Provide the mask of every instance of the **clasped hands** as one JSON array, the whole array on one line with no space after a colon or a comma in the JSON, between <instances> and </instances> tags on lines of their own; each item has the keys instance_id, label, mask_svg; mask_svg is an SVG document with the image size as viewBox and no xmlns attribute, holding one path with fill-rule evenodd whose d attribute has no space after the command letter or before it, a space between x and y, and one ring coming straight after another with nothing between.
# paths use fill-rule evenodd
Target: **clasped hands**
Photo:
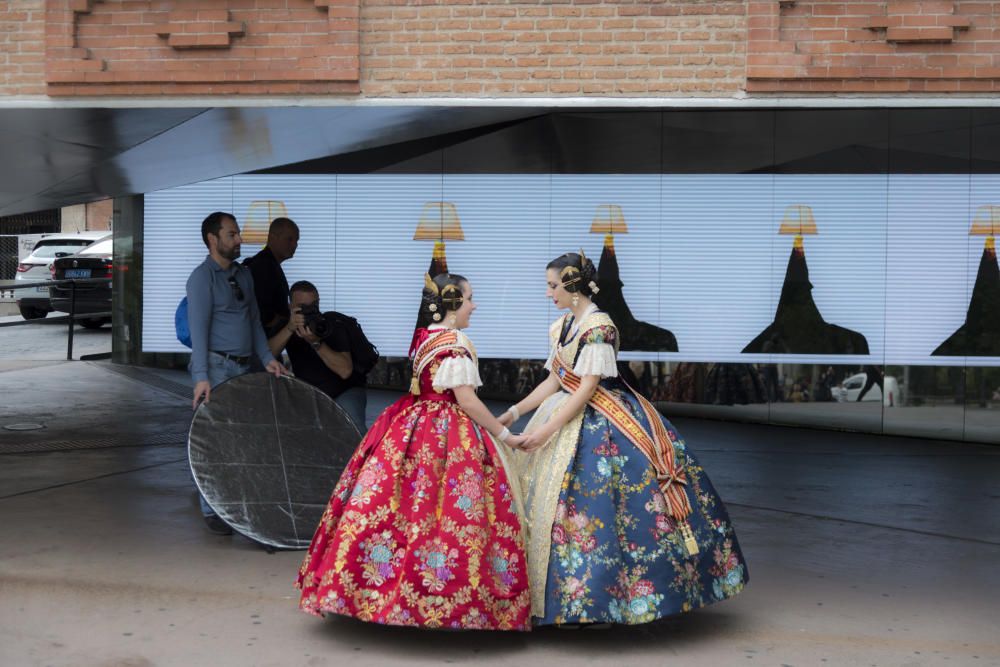
<instances>
[{"instance_id":1,"label":"clasped hands","mask_svg":"<svg viewBox=\"0 0 1000 667\"><path fill-rule=\"evenodd\" d=\"M546 425L528 433L514 434L510 435L502 442L513 449L527 452L531 452L543 446L548 440L552 434ZM505 427L512 425L515 420L510 411L506 411L498 417L499 422Z\"/></svg>"}]
</instances>

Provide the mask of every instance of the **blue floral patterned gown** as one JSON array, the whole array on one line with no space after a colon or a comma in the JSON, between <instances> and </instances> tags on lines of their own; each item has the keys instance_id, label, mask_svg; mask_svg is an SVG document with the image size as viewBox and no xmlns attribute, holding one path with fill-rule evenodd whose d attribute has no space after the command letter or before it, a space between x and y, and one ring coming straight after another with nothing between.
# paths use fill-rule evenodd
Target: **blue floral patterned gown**
<instances>
[{"instance_id":1,"label":"blue floral patterned gown","mask_svg":"<svg viewBox=\"0 0 1000 667\"><path fill-rule=\"evenodd\" d=\"M515 464L524 498L533 620L535 625L582 623L638 624L708 605L740 593L748 579L748 572L725 507L697 460L667 420L661 418L673 444L675 461L687 474L686 490L692 509L687 521L698 547L693 556L687 548L680 527L669 512L651 460L604 414L590 403L543 446L531 454L519 454ZM578 376L601 374L600 384L650 433L650 424L634 392L616 374L618 331L607 315L592 308L576 328L570 314L557 321L550 330L553 355L546 367L551 369L555 356ZM550 419L571 394L561 390L542 403L526 430L531 431Z\"/></svg>"}]
</instances>

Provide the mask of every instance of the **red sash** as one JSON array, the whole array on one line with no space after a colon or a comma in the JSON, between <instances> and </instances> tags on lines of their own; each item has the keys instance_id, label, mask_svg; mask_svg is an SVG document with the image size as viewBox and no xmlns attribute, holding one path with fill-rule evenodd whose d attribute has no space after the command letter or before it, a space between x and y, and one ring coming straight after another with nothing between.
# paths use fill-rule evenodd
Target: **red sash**
<instances>
[{"instance_id":1,"label":"red sash","mask_svg":"<svg viewBox=\"0 0 1000 667\"><path fill-rule=\"evenodd\" d=\"M413 365L413 373L411 383L411 394L420 395L419 382L420 374L433 359L436 353L446 348L458 346L458 333L453 330L446 330L441 333L425 339L417 348L414 354Z\"/></svg>"},{"instance_id":2,"label":"red sash","mask_svg":"<svg viewBox=\"0 0 1000 667\"><path fill-rule=\"evenodd\" d=\"M633 390L652 429L652 438L630 411L605 388L598 386L588 404L603 415L627 437L649 460L655 468L658 481L670 514L678 522L685 521L692 509L686 490L687 480L684 469L676 465L673 442L658 413L649 401ZM565 365L557 352L553 360L553 368L562 386L569 392L575 392L580 386L581 378Z\"/></svg>"}]
</instances>

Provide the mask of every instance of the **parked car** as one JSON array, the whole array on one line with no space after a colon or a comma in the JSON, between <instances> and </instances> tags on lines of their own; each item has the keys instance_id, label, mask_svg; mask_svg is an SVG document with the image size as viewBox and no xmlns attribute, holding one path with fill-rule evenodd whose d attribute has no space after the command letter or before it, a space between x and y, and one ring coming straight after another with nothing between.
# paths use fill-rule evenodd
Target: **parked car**
<instances>
[{"instance_id":1,"label":"parked car","mask_svg":"<svg viewBox=\"0 0 1000 667\"><path fill-rule=\"evenodd\" d=\"M898 383L895 377L886 375L883 379L883 384L885 391L884 395L878 384L874 384L864 396L861 402L876 401L882 400L884 407L895 407L900 398L900 392ZM839 402L856 402L857 398L867 381L867 373L862 372L851 376L844 380L843 383L831 389L834 398Z\"/></svg>"},{"instance_id":2,"label":"parked car","mask_svg":"<svg viewBox=\"0 0 1000 667\"><path fill-rule=\"evenodd\" d=\"M113 239L109 236L94 243L75 254L58 258L52 264L52 280L73 279L111 278L113 274ZM112 287L109 283L77 283L75 287L75 313L79 314L109 312L112 306ZM53 285L50 289L51 309L66 313L71 312L72 288L69 284ZM99 328L112 320L106 316L78 320L81 325L87 328Z\"/></svg>"},{"instance_id":3,"label":"parked car","mask_svg":"<svg viewBox=\"0 0 1000 667\"><path fill-rule=\"evenodd\" d=\"M55 259L76 253L96 241L109 236L108 231L97 231L68 234L49 234L37 241L31 253L19 262L15 276L15 282L43 282L51 279L50 266ZM22 317L27 320L45 317L52 310L48 286L15 290L15 297Z\"/></svg>"}]
</instances>

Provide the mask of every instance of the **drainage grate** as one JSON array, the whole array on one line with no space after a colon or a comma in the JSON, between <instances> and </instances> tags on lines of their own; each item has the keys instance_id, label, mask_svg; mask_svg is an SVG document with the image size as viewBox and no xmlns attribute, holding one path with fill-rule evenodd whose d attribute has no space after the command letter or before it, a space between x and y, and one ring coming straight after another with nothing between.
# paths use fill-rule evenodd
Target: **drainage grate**
<instances>
[{"instance_id":1,"label":"drainage grate","mask_svg":"<svg viewBox=\"0 0 1000 667\"><path fill-rule=\"evenodd\" d=\"M134 366L114 364L99 363L95 366L104 370L122 375L131 379L168 392L182 398L188 399L192 398L192 387L162 377L156 374Z\"/></svg>"},{"instance_id":2,"label":"drainage grate","mask_svg":"<svg viewBox=\"0 0 1000 667\"><path fill-rule=\"evenodd\" d=\"M11 431L27 431L38 430L44 428L44 424L34 423L26 423L16 423L4 425L3 429Z\"/></svg>"},{"instance_id":3,"label":"drainage grate","mask_svg":"<svg viewBox=\"0 0 1000 667\"><path fill-rule=\"evenodd\" d=\"M171 433L167 434L133 435L87 439L76 439L52 441L9 443L0 443L0 454L30 453L56 451L83 450L122 447L167 446L185 446L187 442L187 433Z\"/></svg>"}]
</instances>

